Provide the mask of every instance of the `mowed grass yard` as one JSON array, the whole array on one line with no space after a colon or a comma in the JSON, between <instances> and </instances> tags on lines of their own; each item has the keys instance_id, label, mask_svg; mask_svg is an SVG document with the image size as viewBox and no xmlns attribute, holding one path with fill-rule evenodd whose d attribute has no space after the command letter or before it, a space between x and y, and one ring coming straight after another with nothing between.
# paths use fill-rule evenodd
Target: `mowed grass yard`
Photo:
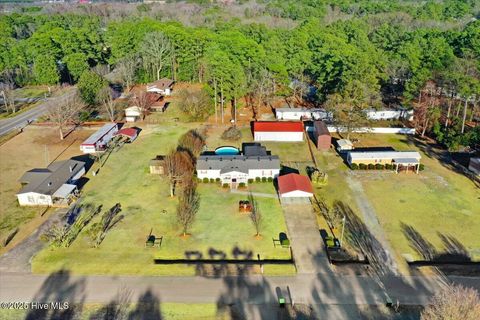
<instances>
[{"instance_id":1,"label":"mowed grass yard","mask_svg":"<svg viewBox=\"0 0 480 320\"><path fill-rule=\"evenodd\" d=\"M420 259L421 255L412 247L412 239L408 239L402 226L411 226L440 252L446 249L439 235L451 236L459 241L476 261L480 259L480 239L478 235L480 231L480 190L464 175L457 173L443 165L438 159L423 152L419 145L415 144L413 139L403 135L377 134L362 134L354 136L359 139L357 147L390 146L400 151L414 150L420 152L425 169L418 175L411 173L402 173L398 174L374 171L350 171L335 151L322 152L314 151L320 167L329 174L329 181L327 186L316 189L317 197L325 200L329 205L338 200L346 203L362 218L355 200L355 195L351 190L346 180L347 175L361 182L366 197L373 207L397 258L402 259L402 254L409 254L415 259Z\"/></svg>"},{"instance_id":2,"label":"mowed grass yard","mask_svg":"<svg viewBox=\"0 0 480 320\"><path fill-rule=\"evenodd\" d=\"M0 248L0 253L16 244L27 236L46 219L53 210L45 212L45 208L33 207L20 207L17 202L16 193L22 188L18 180L25 171L38 167L45 167L47 163L56 160L64 160L80 154L79 145L92 133L94 129L77 130L67 136L65 140L61 141L58 136L58 131L54 128L29 126L21 133L12 138L0 146L0 240L4 239L9 233L19 227L19 231L7 248Z\"/></svg>"},{"instance_id":3,"label":"mowed grass yard","mask_svg":"<svg viewBox=\"0 0 480 320\"><path fill-rule=\"evenodd\" d=\"M142 131L139 137L134 143L126 145L117 152L112 153L105 165L94 178L90 172L86 175L90 180L84 187L83 202L102 206L105 211L117 203L121 203L124 219L109 232L99 248L92 248L87 237L87 227L69 248L45 249L37 255L32 264L33 271L39 273L48 273L63 267L77 274L146 274L150 275L175 274L194 274L195 270L193 266L153 265L153 259L173 259L186 258L187 251L199 251L204 258L210 258L211 250L224 252L228 258L234 258L232 251L236 247L243 252L251 252L255 259L258 253L262 258L283 259L290 258L289 250L273 246L272 238L278 238L279 232L285 232L286 228L280 204L276 198L257 198L263 218L261 233L263 238L259 240L255 239L255 229L248 216L238 212L238 200L247 199L246 195L231 193L214 183L199 184L198 188L201 198L200 209L190 231L191 236L187 238L180 237L181 229L176 220L176 213L177 198L169 198L168 182L165 178L149 174L148 163L156 154L164 154L175 146L180 136L194 125L180 124L165 126L153 126ZM161 248L145 248L145 241L150 232L157 237L164 236ZM276 194L271 183L258 183L251 186L253 192ZM271 268L271 273L293 272L289 268L283 269Z\"/></svg>"},{"instance_id":4,"label":"mowed grass yard","mask_svg":"<svg viewBox=\"0 0 480 320\"><path fill-rule=\"evenodd\" d=\"M446 167L438 160L419 149L412 140L400 135L366 135L364 139L360 138L366 145L391 145L397 150L419 150L422 156L421 162L425 165L425 170L418 175L410 173L403 173L396 175L386 175L379 178L366 175L359 178L368 197L375 209L382 225L389 239L397 254L410 254L415 258L420 258L419 253L411 247L412 239L407 238L402 229L403 224L413 227L423 238L429 242L439 251L445 251L446 248L439 235L450 236L458 240L476 261L480 259L480 190L466 177Z\"/></svg>"}]
</instances>

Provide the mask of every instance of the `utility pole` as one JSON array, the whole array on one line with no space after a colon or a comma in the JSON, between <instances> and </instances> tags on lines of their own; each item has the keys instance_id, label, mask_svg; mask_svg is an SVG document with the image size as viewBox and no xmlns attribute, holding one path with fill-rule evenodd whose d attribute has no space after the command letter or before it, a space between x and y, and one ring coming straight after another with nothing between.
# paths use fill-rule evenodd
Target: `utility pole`
<instances>
[{"instance_id":1,"label":"utility pole","mask_svg":"<svg viewBox=\"0 0 480 320\"><path fill-rule=\"evenodd\" d=\"M342 230L340 242L340 246L344 245L343 244L344 231L346 218L347 217L343 216L342 221L343 222L342 226Z\"/></svg>"}]
</instances>

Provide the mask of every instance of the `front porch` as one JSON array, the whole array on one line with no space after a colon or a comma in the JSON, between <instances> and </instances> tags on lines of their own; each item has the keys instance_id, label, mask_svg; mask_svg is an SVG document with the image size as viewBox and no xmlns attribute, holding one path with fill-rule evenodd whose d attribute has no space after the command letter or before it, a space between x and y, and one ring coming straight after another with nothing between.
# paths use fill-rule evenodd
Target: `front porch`
<instances>
[{"instance_id":1,"label":"front porch","mask_svg":"<svg viewBox=\"0 0 480 320\"><path fill-rule=\"evenodd\" d=\"M395 171L397 174L402 171L405 171L407 174L409 170L411 168L413 169L411 170L417 174L419 173L420 164L420 161L416 159L412 158L403 158L399 159L394 159L392 163L395 167Z\"/></svg>"}]
</instances>

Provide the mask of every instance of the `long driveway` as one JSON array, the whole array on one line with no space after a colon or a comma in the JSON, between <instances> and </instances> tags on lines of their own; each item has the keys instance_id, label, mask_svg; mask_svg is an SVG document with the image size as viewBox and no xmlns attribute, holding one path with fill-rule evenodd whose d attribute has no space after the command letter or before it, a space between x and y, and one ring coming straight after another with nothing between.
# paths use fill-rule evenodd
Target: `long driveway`
<instances>
[{"instance_id":1,"label":"long driveway","mask_svg":"<svg viewBox=\"0 0 480 320\"><path fill-rule=\"evenodd\" d=\"M328 260L319 231L314 212L310 203L303 204L283 204L282 206L286 223L291 246L296 267L299 274L311 274L320 273L329 274L331 271Z\"/></svg>"},{"instance_id":2,"label":"long driveway","mask_svg":"<svg viewBox=\"0 0 480 320\"><path fill-rule=\"evenodd\" d=\"M53 102L58 101L72 94L74 90L70 90L60 96L44 99L42 99L44 102L28 110L18 114L17 116L5 119L0 120L0 135L6 134L13 130L22 128L26 126L28 122L31 122L37 119L46 113L48 104Z\"/></svg>"}]
</instances>

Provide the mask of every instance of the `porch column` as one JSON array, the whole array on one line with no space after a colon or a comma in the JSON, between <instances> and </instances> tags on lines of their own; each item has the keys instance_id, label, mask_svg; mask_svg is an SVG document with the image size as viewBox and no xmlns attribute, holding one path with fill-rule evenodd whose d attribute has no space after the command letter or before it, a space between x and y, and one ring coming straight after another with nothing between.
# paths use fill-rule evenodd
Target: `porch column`
<instances>
[{"instance_id":1,"label":"porch column","mask_svg":"<svg viewBox=\"0 0 480 320\"><path fill-rule=\"evenodd\" d=\"M416 167L416 174L420 173L419 172L419 167L420 163L418 163Z\"/></svg>"}]
</instances>

